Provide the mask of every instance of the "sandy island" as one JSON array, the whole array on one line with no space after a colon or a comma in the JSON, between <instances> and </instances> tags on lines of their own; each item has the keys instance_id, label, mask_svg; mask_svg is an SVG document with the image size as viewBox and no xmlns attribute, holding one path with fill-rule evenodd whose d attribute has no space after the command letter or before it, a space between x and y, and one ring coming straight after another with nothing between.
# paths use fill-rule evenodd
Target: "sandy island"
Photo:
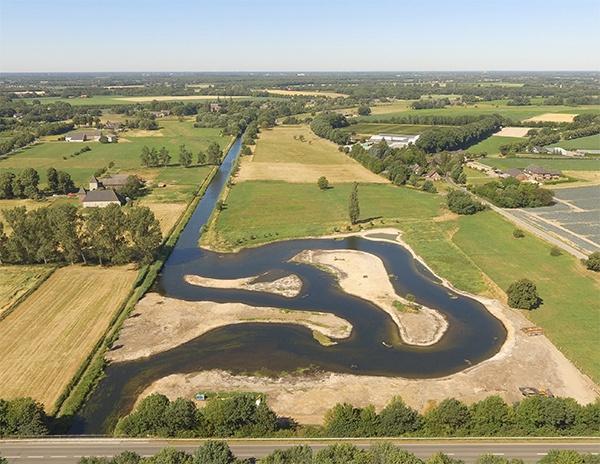
<instances>
[{"instance_id":1,"label":"sandy island","mask_svg":"<svg viewBox=\"0 0 600 464\"><path fill-rule=\"evenodd\" d=\"M296 274L291 274L272 281L265 281L255 282L259 276L254 276L236 279L217 279L205 277L197 275L187 275L183 278L190 284L206 287L215 288L232 288L252 291L265 292L281 295L290 298L298 296L302 288L302 281Z\"/></svg>"},{"instance_id":2,"label":"sandy island","mask_svg":"<svg viewBox=\"0 0 600 464\"><path fill-rule=\"evenodd\" d=\"M417 310L408 311L400 308L409 308L410 302L396 294L383 263L377 256L365 252L353 250L306 250L295 256L292 261L311 264L323 267L333 272L336 276L342 289L347 293L360 297L377 305L390 315L398 327L400 335L403 341L408 344L425 346L437 343L448 328L447 320L436 310L422 306Z\"/></svg>"},{"instance_id":3,"label":"sandy island","mask_svg":"<svg viewBox=\"0 0 600 464\"><path fill-rule=\"evenodd\" d=\"M268 307L256 307L238 303L219 303L204 301L197 302L168 298L155 293L149 293L136 305L135 313L125 322L113 349L107 353L107 360L117 362L138 359L171 349L189 341L213 329L231 324L264 322L273 323L300 324L314 331L316 340L325 344L331 344L330 338L337 339L346 338L350 335L352 328L351 324L345 320L330 313L302 311L292 311Z\"/></svg>"}]
</instances>

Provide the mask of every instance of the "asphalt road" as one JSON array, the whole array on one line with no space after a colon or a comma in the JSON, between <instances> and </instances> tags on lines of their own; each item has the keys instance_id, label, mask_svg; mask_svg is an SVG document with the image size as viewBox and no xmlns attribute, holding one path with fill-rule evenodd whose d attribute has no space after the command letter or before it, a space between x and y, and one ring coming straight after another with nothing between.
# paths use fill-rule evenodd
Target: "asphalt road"
<instances>
[{"instance_id":1,"label":"asphalt road","mask_svg":"<svg viewBox=\"0 0 600 464\"><path fill-rule=\"evenodd\" d=\"M132 450L143 456L149 456L168 446L191 452L200 444L202 440L153 440L98 438L65 438L59 439L0 440L0 455L8 459L9 463L24 464L36 463L65 464L74 464L83 456L99 456L110 457L126 450ZM573 449L583 453L600 453L600 439L590 439L578 441L552 440L540 441L523 440L510 442L475 440L446 441L424 440L386 440L396 444L420 457L426 458L438 452L442 452L473 464L481 454L496 454L511 458L520 458L528 462L537 462L551 449ZM350 442L360 447L369 447L371 442L367 439L313 441L291 440L261 440L251 441L233 440L229 441L230 447L237 457L262 457L277 449L290 447L302 442L307 443L315 450L321 449L336 441Z\"/></svg>"}]
</instances>

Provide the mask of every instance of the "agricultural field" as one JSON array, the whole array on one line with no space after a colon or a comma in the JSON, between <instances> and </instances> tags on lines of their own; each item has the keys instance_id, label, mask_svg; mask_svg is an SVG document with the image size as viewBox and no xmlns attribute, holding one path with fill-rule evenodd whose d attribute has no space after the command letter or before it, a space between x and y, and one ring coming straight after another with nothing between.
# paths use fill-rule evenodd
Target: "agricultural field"
<instances>
[{"instance_id":1,"label":"agricultural field","mask_svg":"<svg viewBox=\"0 0 600 464\"><path fill-rule=\"evenodd\" d=\"M345 94L339 93L331 91L321 91L299 90L277 89L262 89L270 94L281 96L312 96L316 97L339 98L343 98L348 96Z\"/></svg>"},{"instance_id":2,"label":"agricultural field","mask_svg":"<svg viewBox=\"0 0 600 464\"><path fill-rule=\"evenodd\" d=\"M0 324L0 370L3 374L0 378L0 397L5 398L29 396L43 403L48 411L52 410L56 401L98 341L103 335L128 294L138 273L131 268L121 267L108 268L77 266L59 268L35 291L16 307Z\"/></svg>"},{"instance_id":3,"label":"agricultural field","mask_svg":"<svg viewBox=\"0 0 600 464\"><path fill-rule=\"evenodd\" d=\"M393 114L410 110L410 106L413 100L395 100L389 103L383 103L371 106L371 116Z\"/></svg>"},{"instance_id":4,"label":"agricultural field","mask_svg":"<svg viewBox=\"0 0 600 464\"><path fill-rule=\"evenodd\" d=\"M487 175L485 173L469 167L465 166L463 170L467 177L467 183L473 185L477 185L484 184L493 180L497 180L497 178L494 178Z\"/></svg>"},{"instance_id":5,"label":"agricultural field","mask_svg":"<svg viewBox=\"0 0 600 464\"><path fill-rule=\"evenodd\" d=\"M414 110L410 108L410 101L402 101L403 105L396 101L391 105L396 105L396 108L392 110L393 106L376 106L372 107L372 115L359 117L358 122L367 122L377 120L384 120L399 116L414 115L423 115L454 116L496 114L518 121L522 121L536 116L545 115L549 113L568 114L579 114L596 113L600 112L600 105L562 106L539 105L519 106L507 106L505 102L481 102L474 105L464 106L452 106L447 108ZM379 108L386 108L391 111L383 111Z\"/></svg>"},{"instance_id":6,"label":"agricultural field","mask_svg":"<svg viewBox=\"0 0 600 464\"><path fill-rule=\"evenodd\" d=\"M370 135L383 133L387 134L410 135L420 134L425 130L432 127L427 125L394 124L376 123L360 123L356 124L353 124L343 129L345 131L355 133L361 135Z\"/></svg>"},{"instance_id":7,"label":"agricultural field","mask_svg":"<svg viewBox=\"0 0 600 464\"><path fill-rule=\"evenodd\" d=\"M42 280L48 276L55 268L51 266L22 266L0 265L0 319L7 310L25 294L33 288Z\"/></svg>"},{"instance_id":8,"label":"agricultural field","mask_svg":"<svg viewBox=\"0 0 600 464\"><path fill-rule=\"evenodd\" d=\"M571 150L583 149L584 150L600 150L600 134L568 140L560 141L556 146Z\"/></svg>"},{"instance_id":9,"label":"agricultural field","mask_svg":"<svg viewBox=\"0 0 600 464\"><path fill-rule=\"evenodd\" d=\"M489 155L495 155L500 153L500 146L511 143L520 141L525 140L525 138L517 137L511 137L492 135L486 139L474 145L470 146L467 150L471 153L486 153Z\"/></svg>"},{"instance_id":10,"label":"agricultural field","mask_svg":"<svg viewBox=\"0 0 600 464\"><path fill-rule=\"evenodd\" d=\"M112 173L121 172L129 172L153 177L160 174L162 169L146 169L141 166L140 155L143 146L159 148L165 146L171 153L173 166L168 168L172 179L176 181L180 178L189 177L198 167L186 168L177 166L178 161L179 145L184 144L195 153L200 150L205 150L211 142L217 142L224 148L232 139L220 135L220 129L194 128L192 121L160 120L161 129L154 131L143 131L131 130L123 133L118 143L104 144L97 142L76 143L62 142L44 142L25 148L6 158L0 160L0 171L5 170L18 171L25 167L33 167L39 171L42 185L45 181L45 171L50 167L68 172L77 186L86 185L91 175L97 170L113 162ZM71 156L86 145L92 150L76 156Z\"/></svg>"},{"instance_id":11,"label":"agricultural field","mask_svg":"<svg viewBox=\"0 0 600 464\"><path fill-rule=\"evenodd\" d=\"M136 103L148 103L152 101L198 101L211 100L215 101L219 99L223 100L228 99L251 98L253 97L233 96L222 97L211 95L196 95L174 96L169 95L159 96L127 96L105 95L99 95L86 98L70 98L52 97L24 98L23 101L30 103L35 100L39 100L41 104L47 104L59 102L67 103L73 106L102 106L111 107L117 105L122 105Z\"/></svg>"},{"instance_id":12,"label":"agricultural field","mask_svg":"<svg viewBox=\"0 0 600 464\"><path fill-rule=\"evenodd\" d=\"M263 180L276 180L290 182L310 182L316 185L318 177L325 176L331 183L356 181L363 182L385 183L386 179L369 171L352 159L338 150L337 145L316 135L305 125L295 126L282 126L267 130L262 130L252 156L243 158L238 181Z\"/></svg>"},{"instance_id":13,"label":"agricultural field","mask_svg":"<svg viewBox=\"0 0 600 464\"><path fill-rule=\"evenodd\" d=\"M540 166L549 169L564 171L600 171L600 159L557 158L524 157L504 158L499 158L489 157L482 161L484 164L504 170L511 168L524 168L531 165Z\"/></svg>"}]
</instances>

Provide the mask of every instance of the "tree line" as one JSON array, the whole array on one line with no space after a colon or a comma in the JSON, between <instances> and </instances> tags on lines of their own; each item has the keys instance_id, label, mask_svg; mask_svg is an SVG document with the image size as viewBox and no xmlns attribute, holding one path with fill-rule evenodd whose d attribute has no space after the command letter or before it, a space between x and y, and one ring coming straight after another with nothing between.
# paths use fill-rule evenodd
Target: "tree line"
<instances>
[{"instance_id":1,"label":"tree line","mask_svg":"<svg viewBox=\"0 0 600 464\"><path fill-rule=\"evenodd\" d=\"M171 401L163 395L153 394L144 399L132 413L120 420L115 430L115 435L137 437L147 436L168 437L254 437L277 436L350 437L380 437L425 436L443 437L460 436L559 436L598 435L600 428L600 401L583 406L572 399L537 396L529 397L510 405L498 396L490 396L469 406L453 398L444 400L421 414L396 397L377 414L373 405L361 408L345 403L337 405L327 412L322 426L302 426L276 416L263 399L257 406L256 395L240 394L228 399L209 399L205 408L197 408L192 401L181 398Z\"/></svg>"},{"instance_id":2,"label":"tree line","mask_svg":"<svg viewBox=\"0 0 600 464\"><path fill-rule=\"evenodd\" d=\"M185 144L180 146L178 158L180 166L189 167L194 163L194 158L199 165L208 164L216 165L220 164L223 154L222 150L217 142L212 142L205 152L201 150L194 156L193 152L187 148ZM158 150L154 147L143 146L140 155L141 164L146 167L165 167L170 165L172 157L168 149L163 146Z\"/></svg>"},{"instance_id":3,"label":"tree line","mask_svg":"<svg viewBox=\"0 0 600 464\"><path fill-rule=\"evenodd\" d=\"M453 115L431 115L409 114L407 115L377 118L369 118L368 121L374 123L387 123L400 124L423 125L434 125L461 126L477 122L490 117L490 115L475 114ZM513 123L511 121L498 115L494 115L503 120L504 125L511 124ZM355 124L360 122L360 120L353 120L350 124Z\"/></svg>"},{"instance_id":4,"label":"tree line","mask_svg":"<svg viewBox=\"0 0 600 464\"><path fill-rule=\"evenodd\" d=\"M499 130L503 122L501 117L494 115L465 125L461 127L435 127L425 130L416 142L416 146L428 153L432 153L447 150L453 151L454 150L465 149L474 144L483 140Z\"/></svg>"},{"instance_id":5,"label":"tree line","mask_svg":"<svg viewBox=\"0 0 600 464\"><path fill-rule=\"evenodd\" d=\"M435 99L432 98L428 99L420 99L415 101L411 103L411 108L416 110L425 109L445 108L447 106L451 104L450 100L447 98L439 98Z\"/></svg>"},{"instance_id":6,"label":"tree line","mask_svg":"<svg viewBox=\"0 0 600 464\"><path fill-rule=\"evenodd\" d=\"M327 111L318 114L311 122L310 127L313 132L320 137L325 138L339 145L344 145L350 143L350 134L347 132L339 129L350 125L344 115L335 112Z\"/></svg>"},{"instance_id":7,"label":"tree line","mask_svg":"<svg viewBox=\"0 0 600 464\"><path fill-rule=\"evenodd\" d=\"M17 174L9 171L0 172L0 199L26 198L33 199L38 199L42 196L42 192L39 187L40 177L39 173L34 168L25 168ZM46 193L67 194L75 191L75 186L70 174L64 171L59 171L52 167L46 171L47 183L48 187Z\"/></svg>"},{"instance_id":8,"label":"tree line","mask_svg":"<svg viewBox=\"0 0 600 464\"><path fill-rule=\"evenodd\" d=\"M0 221L0 263L9 263L13 264L94 262L103 265L113 265L133 262L148 264L154 260L162 241L160 226L150 208L134 206L122 208L117 205L110 205L104 208L92 208L83 211L71 204L59 204L44 208L28 210L24 207L18 207L2 210L6 224L12 231L8 236L4 231L4 225Z\"/></svg>"},{"instance_id":9,"label":"tree line","mask_svg":"<svg viewBox=\"0 0 600 464\"><path fill-rule=\"evenodd\" d=\"M237 458L226 442L211 440L200 446L192 454L172 448L164 448L153 456L144 458L135 452L125 451L112 458L98 457L81 457L78 464L464 464L464 461L442 453L436 453L426 459L422 459L398 446L387 442L374 444L365 449L349 443L334 443L316 452L310 445L298 445L288 448L277 449L263 458ZM598 464L600 460L595 454L581 454L572 450L552 450L539 459L536 464ZM525 464L521 459L513 459L491 454L483 454L477 459L476 464Z\"/></svg>"},{"instance_id":10,"label":"tree line","mask_svg":"<svg viewBox=\"0 0 600 464\"><path fill-rule=\"evenodd\" d=\"M470 187L473 192L489 200L497 206L505 208L522 208L526 207L533 208L537 207L548 206L553 203L553 191L543 188L536 184L524 182L521 182L511 177L497 181L493 181Z\"/></svg>"}]
</instances>

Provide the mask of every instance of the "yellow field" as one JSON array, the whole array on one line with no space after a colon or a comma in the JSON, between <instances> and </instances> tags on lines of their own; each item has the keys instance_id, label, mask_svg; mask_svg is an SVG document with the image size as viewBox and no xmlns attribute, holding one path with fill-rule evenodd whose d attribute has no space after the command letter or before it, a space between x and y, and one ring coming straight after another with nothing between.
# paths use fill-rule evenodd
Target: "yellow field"
<instances>
[{"instance_id":1,"label":"yellow field","mask_svg":"<svg viewBox=\"0 0 600 464\"><path fill-rule=\"evenodd\" d=\"M515 137L526 137L527 133L532 128L526 127L503 127L500 131L493 134L494 136Z\"/></svg>"},{"instance_id":2,"label":"yellow field","mask_svg":"<svg viewBox=\"0 0 600 464\"><path fill-rule=\"evenodd\" d=\"M76 266L68 266L58 270L0 323L0 397L5 398L29 396L43 403L48 411L52 409L55 402L97 342L105 332L111 320L129 292L137 274L134 269L122 267L108 268Z\"/></svg>"},{"instance_id":3,"label":"yellow field","mask_svg":"<svg viewBox=\"0 0 600 464\"><path fill-rule=\"evenodd\" d=\"M371 106L371 114L376 115L389 113L393 113L403 111L408 111L410 108L410 104L413 102L409 100L398 100L390 103L384 103Z\"/></svg>"},{"instance_id":4,"label":"yellow field","mask_svg":"<svg viewBox=\"0 0 600 464\"><path fill-rule=\"evenodd\" d=\"M536 116L523 120L528 121L536 122L540 121L557 122L572 122L574 118L577 114L548 113L547 113Z\"/></svg>"},{"instance_id":5,"label":"yellow field","mask_svg":"<svg viewBox=\"0 0 600 464\"><path fill-rule=\"evenodd\" d=\"M326 176L331 183L340 182L360 182L383 183L387 182L384 178L373 173L337 149L337 145L329 141L316 136L306 124L298 126L280 126L270 130L262 130L252 157L243 157L238 181L257 180L276 180L295 183L316 182L319 177Z\"/></svg>"},{"instance_id":6,"label":"yellow field","mask_svg":"<svg viewBox=\"0 0 600 464\"><path fill-rule=\"evenodd\" d=\"M319 91L297 90L275 89L263 89L266 91L270 93L270 94L286 96L320 96L330 98L347 97L347 95L341 93L326 91Z\"/></svg>"},{"instance_id":7,"label":"yellow field","mask_svg":"<svg viewBox=\"0 0 600 464\"><path fill-rule=\"evenodd\" d=\"M142 200L139 206L146 206L153 212L160 225L164 237L170 231L186 208L186 204L181 202L177 203L164 203Z\"/></svg>"},{"instance_id":8,"label":"yellow field","mask_svg":"<svg viewBox=\"0 0 600 464\"><path fill-rule=\"evenodd\" d=\"M0 315L41 279L51 272L53 268L48 266L15 266L5 265L0 267Z\"/></svg>"}]
</instances>

